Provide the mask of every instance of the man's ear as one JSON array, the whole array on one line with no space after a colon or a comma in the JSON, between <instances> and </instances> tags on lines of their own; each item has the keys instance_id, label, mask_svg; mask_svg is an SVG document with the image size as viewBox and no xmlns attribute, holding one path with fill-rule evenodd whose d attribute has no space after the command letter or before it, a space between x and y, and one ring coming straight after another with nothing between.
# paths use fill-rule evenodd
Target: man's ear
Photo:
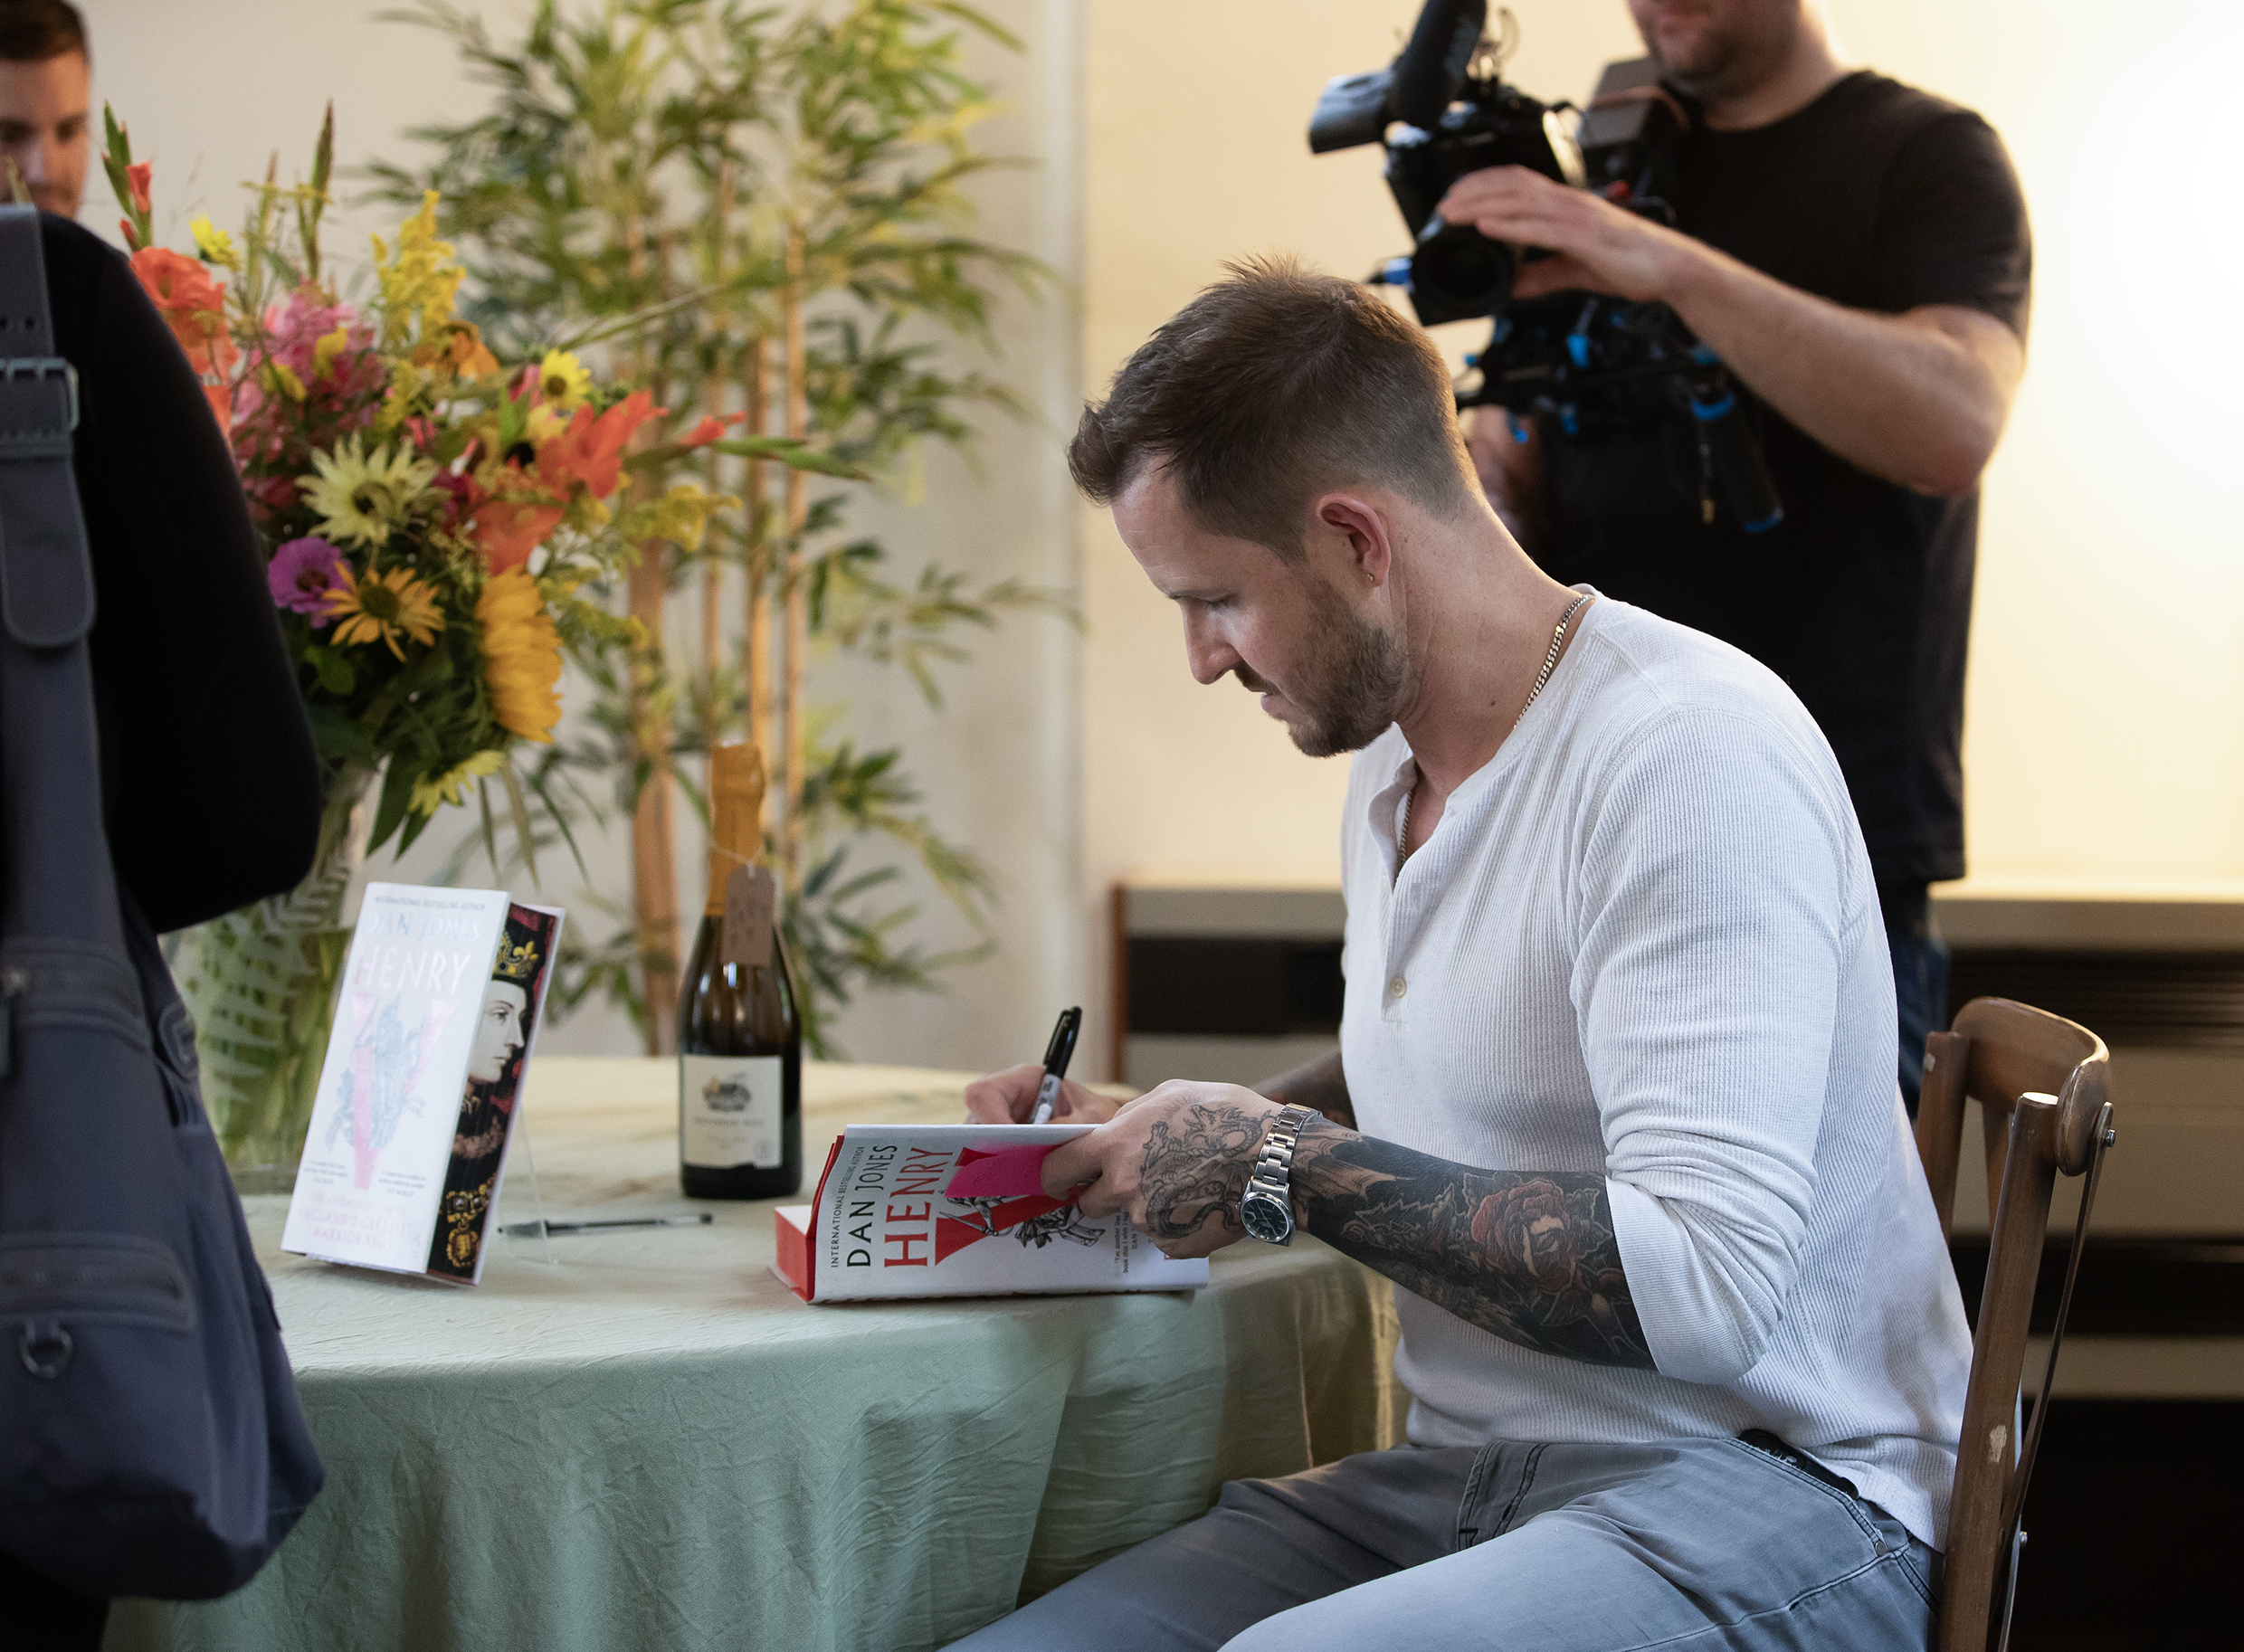
<instances>
[{"instance_id":1,"label":"man's ear","mask_svg":"<svg viewBox=\"0 0 2244 1652\"><path fill-rule=\"evenodd\" d=\"M1393 529L1385 513L1358 494L1336 492L1319 497L1313 508L1313 540L1320 540L1348 565L1344 577L1367 589L1383 585L1393 571Z\"/></svg>"}]
</instances>

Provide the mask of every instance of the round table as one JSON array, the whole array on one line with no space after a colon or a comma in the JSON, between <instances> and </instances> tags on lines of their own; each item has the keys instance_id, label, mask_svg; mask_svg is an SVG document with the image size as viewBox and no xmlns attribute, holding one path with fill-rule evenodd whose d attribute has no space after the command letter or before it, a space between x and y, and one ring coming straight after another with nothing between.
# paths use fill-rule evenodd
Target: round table
<instances>
[{"instance_id":1,"label":"round table","mask_svg":"<svg viewBox=\"0 0 2244 1652\"><path fill-rule=\"evenodd\" d=\"M1310 1239L1282 1250L1242 1243L1214 1258L1210 1286L1195 1292L807 1306L774 1277L770 1204L688 1203L678 1191L673 1062L547 1057L535 1062L499 1220L713 1211L713 1225L495 1239L476 1289L312 1262L278 1249L285 1198L245 1201L328 1480L317 1504L259 1578L226 1600L183 1606L119 1601L105 1647L293 1652L746 1647L900 1649L940 1647L1127 1546L1201 1514L1225 1478L1282 1474L1398 1440L1403 1400L1393 1381L1393 1310L1384 1282ZM804 1141L812 1174L844 1123L956 1122L965 1074L806 1063Z\"/></svg>"}]
</instances>

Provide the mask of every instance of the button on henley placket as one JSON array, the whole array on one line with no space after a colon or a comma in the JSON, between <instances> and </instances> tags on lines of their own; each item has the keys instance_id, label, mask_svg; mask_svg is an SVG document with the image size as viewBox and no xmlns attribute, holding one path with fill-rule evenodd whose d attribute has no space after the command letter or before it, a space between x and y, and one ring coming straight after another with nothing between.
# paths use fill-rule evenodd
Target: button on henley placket
<instances>
[{"instance_id":1,"label":"button on henley placket","mask_svg":"<svg viewBox=\"0 0 2244 1652\"><path fill-rule=\"evenodd\" d=\"M1402 1024L1412 982L1412 957L1442 903L1477 851L1491 810L1497 807L1502 777L1517 760L1514 755L1502 752L1452 793L1434 830L1410 858L1402 862L1385 894L1383 954L1384 988L1381 999L1382 1019L1389 1024Z\"/></svg>"},{"instance_id":2,"label":"button on henley placket","mask_svg":"<svg viewBox=\"0 0 2244 1652\"><path fill-rule=\"evenodd\" d=\"M1407 962L1452 870L1431 839L1403 865L1391 892L1385 915L1384 963L1388 973L1382 1004L1382 1017L1391 1022L1403 1021L1409 987Z\"/></svg>"}]
</instances>

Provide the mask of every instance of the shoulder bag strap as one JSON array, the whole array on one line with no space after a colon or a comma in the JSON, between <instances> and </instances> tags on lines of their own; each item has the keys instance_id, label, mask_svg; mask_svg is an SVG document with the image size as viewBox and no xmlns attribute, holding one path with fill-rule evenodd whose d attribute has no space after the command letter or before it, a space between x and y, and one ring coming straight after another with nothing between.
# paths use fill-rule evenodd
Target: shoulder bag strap
<instances>
[{"instance_id":1,"label":"shoulder bag strap","mask_svg":"<svg viewBox=\"0 0 2244 1652\"><path fill-rule=\"evenodd\" d=\"M0 621L14 641L30 650L62 648L87 637L94 618L94 587L84 528L70 464L78 412L76 370L55 351L38 215L33 207L0 206Z\"/></svg>"}]
</instances>

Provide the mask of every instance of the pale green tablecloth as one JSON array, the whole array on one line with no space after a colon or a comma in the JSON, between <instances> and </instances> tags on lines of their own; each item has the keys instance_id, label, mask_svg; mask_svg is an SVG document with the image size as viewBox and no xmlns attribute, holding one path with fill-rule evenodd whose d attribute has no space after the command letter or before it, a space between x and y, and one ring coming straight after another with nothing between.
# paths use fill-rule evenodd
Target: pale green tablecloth
<instances>
[{"instance_id":1,"label":"pale green tablecloth","mask_svg":"<svg viewBox=\"0 0 2244 1652\"><path fill-rule=\"evenodd\" d=\"M916 1648L941 1646L1115 1551L1200 1514L1226 1477L1281 1474L1398 1438L1400 1409L1389 1370L1394 1322L1386 1286L1313 1239L1282 1251L1246 1243L1215 1258L1211 1287L1195 1293L807 1307L773 1277L770 1206L714 1204L715 1226L497 1242L477 1290L316 1264L278 1250L285 1200L252 1199L249 1214L329 1477L324 1495L261 1577L225 1601L185 1607L119 1602L106 1648L210 1648L214 1652L621 1652L627 1648ZM547 1215L687 1210L676 1182L674 1069L664 1062L552 1059L536 1063L525 1116ZM806 1077L806 1155L814 1170L843 1122L956 1121L961 1076L893 1068L811 1067ZM529 1177L517 1154L500 1214L527 1216Z\"/></svg>"}]
</instances>

